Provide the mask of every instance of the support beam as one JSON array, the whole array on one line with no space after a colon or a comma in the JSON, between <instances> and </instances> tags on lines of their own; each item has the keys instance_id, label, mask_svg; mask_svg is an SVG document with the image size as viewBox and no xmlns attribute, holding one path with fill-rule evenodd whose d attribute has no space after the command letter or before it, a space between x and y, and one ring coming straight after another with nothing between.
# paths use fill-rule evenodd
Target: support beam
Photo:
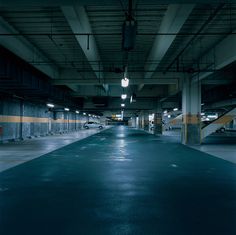
<instances>
[{"instance_id":1,"label":"support beam","mask_svg":"<svg viewBox=\"0 0 236 235\"><path fill-rule=\"evenodd\" d=\"M217 102L203 107L206 109L210 109L223 108L232 106L236 106L236 98L231 98L233 99L224 100Z\"/></svg>"},{"instance_id":2,"label":"support beam","mask_svg":"<svg viewBox=\"0 0 236 235\"><path fill-rule=\"evenodd\" d=\"M52 78L57 77L59 76L59 72L57 66L55 65L50 65L46 63L50 60L37 48L32 44L25 38L22 36L18 37L14 37L10 36L8 37L0 37L0 44L4 47L11 51L13 53L21 58L45 74ZM15 29L7 22L1 17L0 18L0 29L1 33L20 33ZM39 65L37 65L33 63L36 59L36 61L40 61L43 63Z\"/></svg>"},{"instance_id":3,"label":"support beam","mask_svg":"<svg viewBox=\"0 0 236 235\"><path fill-rule=\"evenodd\" d=\"M64 6L62 7L61 8L63 13L67 21L70 26L73 33L92 33L92 31L88 17L84 7L78 6ZM75 36L88 61L101 61L100 57L96 43L94 36L90 35L89 37L87 36ZM90 62L90 65L94 71L95 74L98 79L103 81L104 76L102 72L96 72L103 70L103 65L101 64L94 63ZM103 88L107 91L108 91L108 86L103 84Z\"/></svg>"},{"instance_id":4,"label":"support beam","mask_svg":"<svg viewBox=\"0 0 236 235\"><path fill-rule=\"evenodd\" d=\"M210 57L214 61L213 65L209 68L206 69L210 69L217 70L221 69L235 61L236 61L236 42L235 44L236 39L236 35L229 35L220 42L213 48L205 54L199 59L202 61L208 61ZM214 73L215 72L204 72L193 76L193 82L197 82L198 80L202 80L206 78L210 75Z\"/></svg>"},{"instance_id":5,"label":"support beam","mask_svg":"<svg viewBox=\"0 0 236 235\"><path fill-rule=\"evenodd\" d=\"M226 85L230 84L234 82L234 80L230 79L225 79L225 76L224 79L206 79L202 80L202 83L200 84L205 85Z\"/></svg>"},{"instance_id":6,"label":"support beam","mask_svg":"<svg viewBox=\"0 0 236 235\"><path fill-rule=\"evenodd\" d=\"M72 85L70 84L77 85L101 85L105 81L106 84L115 85L120 85L120 77L116 75L118 74L110 73L105 80L104 78L103 81L99 81L99 79L91 78L82 78L80 74L74 69L61 69L59 77L54 79L54 84L57 85ZM178 73L170 72L166 73L159 72L155 73L155 78L149 79L143 79L143 77L141 73L130 79L130 84L133 85L139 85L143 83L152 85L157 84L174 84L178 85L184 77L186 75L183 73Z\"/></svg>"},{"instance_id":7,"label":"support beam","mask_svg":"<svg viewBox=\"0 0 236 235\"><path fill-rule=\"evenodd\" d=\"M116 0L81 0L77 1L73 0L56 0L58 1L52 0L20 0L22 1L16 0L10 0L6 1L4 0L0 0L0 6L24 6L28 5L35 6L56 6L63 5L68 4L66 5L71 5L75 3L81 6L90 4L111 5L118 4ZM184 4L194 4L192 3L201 4L215 4L220 3L223 1L222 0L178 0L180 1L172 0L149 0L148 3L159 4L172 4L178 2ZM224 2L232 3L236 0L224 0Z\"/></svg>"},{"instance_id":8,"label":"support beam","mask_svg":"<svg viewBox=\"0 0 236 235\"><path fill-rule=\"evenodd\" d=\"M190 4L186 5L182 4L171 4L173 5L169 5L166 13L162 21L159 31L159 33L178 33L189 16L191 12L194 7L194 5ZM145 70L149 70L153 71L156 69L168 50L172 43L176 37L176 35L157 35L147 60L150 61L158 61L160 62L149 64L151 63L146 63L145 68ZM145 79L151 78L154 72L146 72L144 75ZM143 86L139 86L139 90L141 90Z\"/></svg>"},{"instance_id":9,"label":"support beam","mask_svg":"<svg viewBox=\"0 0 236 235\"><path fill-rule=\"evenodd\" d=\"M100 81L96 79L54 79L53 82L54 85L92 85L90 86L97 85L102 85ZM143 84L152 85L161 85L178 84L178 79L161 79L157 78L159 79L130 79L130 85L137 85L143 83ZM113 85L120 85L120 79L106 79L106 84Z\"/></svg>"}]
</instances>

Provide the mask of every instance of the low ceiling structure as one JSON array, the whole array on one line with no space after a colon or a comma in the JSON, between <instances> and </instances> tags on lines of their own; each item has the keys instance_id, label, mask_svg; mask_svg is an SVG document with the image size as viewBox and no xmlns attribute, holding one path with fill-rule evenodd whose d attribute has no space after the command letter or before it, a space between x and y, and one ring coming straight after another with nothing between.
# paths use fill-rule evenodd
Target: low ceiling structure
<instances>
[{"instance_id":1,"label":"low ceiling structure","mask_svg":"<svg viewBox=\"0 0 236 235\"><path fill-rule=\"evenodd\" d=\"M50 78L51 85L67 90L73 98L83 100L82 106L84 110L117 111L121 109L121 94L126 93L128 98L125 102L125 109L130 112L136 112L140 110L154 110L158 101L162 102L163 108L172 108L181 105L181 89L184 77L197 82L201 81L203 90L202 95L203 102L209 105L217 101L235 98L235 71L236 49L236 3L216 1L184 1L124 0L100 1L96 0L82 1L41 1L24 0L19 2L12 0L0 1L0 44ZM126 89L121 87L121 80L125 74L126 69L129 80L129 85ZM136 102L131 104L128 99L135 94ZM134 25L129 29L124 28L123 24ZM2 86L1 90L8 91Z\"/></svg>"}]
</instances>

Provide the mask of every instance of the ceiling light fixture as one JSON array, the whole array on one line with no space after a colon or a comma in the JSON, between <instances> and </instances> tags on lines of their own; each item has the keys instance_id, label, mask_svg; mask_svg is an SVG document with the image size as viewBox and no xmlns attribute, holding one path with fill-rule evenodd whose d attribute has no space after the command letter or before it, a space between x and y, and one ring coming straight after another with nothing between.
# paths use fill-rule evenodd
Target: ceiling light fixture
<instances>
[{"instance_id":1,"label":"ceiling light fixture","mask_svg":"<svg viewBox=\"0 0 236 235\"><path fill-rule=\"evenodd\" d=\"M127 98L127 94L122 94L121 97L122 99L126 99Z\"/></svg>"},{"instance_id":2,"label":"ceiling light fixture","mask_svg":"<svg viewBox=\"0 0 236 235\"><path fill-rule=\"evenodd\" d=\"M68 108L64 108L65 111L70 111L70 109Z\"/></svg>"},{"instance_id":3,"label":"ceiling light fixture","mask_svg":"<svg viewBox=\"0 0 236 235\"><path fill-rule=\"evenodd\" d=\"M125 107L125 104L123 103L122 102L121 107Z\"/></svg>"},{"instance_id":4,"label":"ceiling light fixture","mask_svg":"<svg viewBox=\"0 0 236 235\"><path fill-rule=\"evenodd\" d=\"M83 115L85 116L86 114L84 111Z\"/></svg>"},{"instance_id":5,"label":"ceiling light fixture","mask_svg":"<svg viewBox=\"0 0 236 235\"><path fill-rule=\"evenodd\" d=\"M178 111L178 108L174 108L173 111Z\"/></svg>"},{"instance_id":6,"label":"ceiling light fixture","mask_svg":"<svg viewBox=\"0 0 236 235\"><path fill-rule=\"evenodd\" d=\"M78 114L80 113L78 110L74 111Z\"/></svg>"},{"instance_id":7,"label":"ceiling light fixture","mask_svg":"<svg viewBox=\"0 0 236 235\"><path fill-rule=\"evenodd\" d=\"M47 102L47 107L54 108L54 104L48 103Z\"/></svg>"},{"instance_id":8,"label":"ceiling light fixture","mask_svg":"<svg viewBox=\"0 0 236 235\"><path fill-rule=\"evenodd\" d=\"M124 77L121 81L121 86L124 87L124 88L129 86L129 79L125 77L125 79Z\"/></svg>"}]
</instances>

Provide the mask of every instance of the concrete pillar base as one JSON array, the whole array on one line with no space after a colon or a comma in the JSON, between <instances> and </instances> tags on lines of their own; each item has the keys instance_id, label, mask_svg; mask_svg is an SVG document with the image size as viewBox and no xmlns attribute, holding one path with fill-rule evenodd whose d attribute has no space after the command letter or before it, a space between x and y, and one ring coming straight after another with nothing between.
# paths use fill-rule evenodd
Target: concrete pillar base
<instances>
[{"instance_id":1,"label":"concrete pillar base","mask_svg":"<svg viewBox=\"0 0 236 235\"><path fill-rule=\"evenodd\" d=\"M200 124L183 124L182 129L181 140L182 144L191 145L200 145L201 143L201 131Z\"/></svg>"},{"instance_id":2,"label":"concrete pillar base","mask_svg":"<svg viewBox=\"0 0 236 235\"><path fill-rule=\"evenodd\" d=\"M160 113L155 113L154 118L154 129L153 127L154 131L154 134L158 134L161 135L162 133L162 114Z\"/></svg>"},{"instance_id":3,"label":"concrete pillar base","mask_svg":"<svg viewBox=\"0 0 236 235\"><path fill-rule=\"evenodd\" d=\"M149 120L144 120L144 130L149 131Z\"/></svg>"},{"instance_id":4,"label":"concrete pillar base","mask_svg":"<svg viewBox=\"0 0 236 235\"><path fill-rule=\"evenodd\" d=\"M155 125L154 128L154 134L160 134L161 136L162 132L162 125Z\"/></svg>"}]
</instances>

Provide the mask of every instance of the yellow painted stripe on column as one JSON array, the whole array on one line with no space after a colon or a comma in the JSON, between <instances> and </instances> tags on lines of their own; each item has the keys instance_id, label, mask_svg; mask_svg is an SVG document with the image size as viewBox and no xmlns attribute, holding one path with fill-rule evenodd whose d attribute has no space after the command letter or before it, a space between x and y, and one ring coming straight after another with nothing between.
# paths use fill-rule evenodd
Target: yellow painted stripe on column
<instances>
[{"instance_id":1,"label":"yellow painted stripe on column","mask_svg":"<svg viewBox=\"0 0 236 235\"><path fill-rule=\"evenodd\" d=\"M188 124L199 124L201 121L200 117L198 116L200 115L193 115L189 114L187 115L183 115L183 123Z\"/></svg>"},{"instance_id":2,"label":"yellow painted stripe on column","mask_svg":"<svg viewBox=\"0 0 236 235\"><path fill-rule=\"evenodd\" d=\"M161 124L162 124L162 118L155 118L154 120L154 124L158 124L156 125Z\"/></svg>"}]
</instances>

